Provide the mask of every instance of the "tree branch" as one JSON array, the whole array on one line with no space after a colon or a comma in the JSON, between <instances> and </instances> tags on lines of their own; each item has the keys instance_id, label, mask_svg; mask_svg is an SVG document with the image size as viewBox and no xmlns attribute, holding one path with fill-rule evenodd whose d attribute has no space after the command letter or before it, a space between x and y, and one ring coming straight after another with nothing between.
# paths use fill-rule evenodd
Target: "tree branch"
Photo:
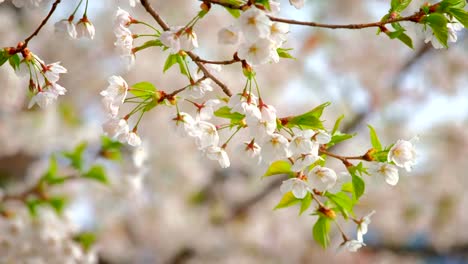
<instances>
[{"instance_id":1,"label":"tree branch","mask_svg":"<svg viewBox=\"0 0 468 264\"><path fill-rule=\"evenodd\" d=\"M202 62L195 60L200 57L194 53L189 51L187 52L186 52L189 56L196 64L198 66L205 76L209 78L215 82L223 91L228 97L232 96L232 92L230 90L227 86L208 71ZM148 1L149 0L141 0L140 2L145 9L155 20L161 27L164 31L168 31L170 29L168 25L162 18L154 9Z\"/></svg>"},{"instance_id":2,"label":"tree branch","mask_svg":"<svg viewBox=\"0 0 468 264\"><path fill-rule=\"evenodd\" d=\"M49 19L55 11L58 5L61 1L62 0L56 0L52 5L52 6L49 12L45 18L43 20L35 31L28 37L24 40L24 43L15 50L15 54L16 53L22 52L25 48L26 49L28 44L31 39L38 35L38 34L42 28L48 21Z\"/></svg>"}]
</instances>

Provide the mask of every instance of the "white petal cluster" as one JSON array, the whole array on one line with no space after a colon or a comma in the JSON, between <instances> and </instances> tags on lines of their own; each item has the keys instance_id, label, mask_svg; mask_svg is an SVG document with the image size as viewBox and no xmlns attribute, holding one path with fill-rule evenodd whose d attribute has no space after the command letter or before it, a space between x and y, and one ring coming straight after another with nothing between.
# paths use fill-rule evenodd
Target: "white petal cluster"
<instances>
[{"instance_id":1,"label":"white petal cluster","mask_svg":"<svg viewBox=\"0 0 468 264\"><path fill-rule=\"evenodd\" d=\"M416 138L409 141L403 140L398 140L390 150L388 154L388 162L393 162L396 166L404 168L408 171L411 171L412 167L416 162L416 150L412 142L418 139Z\"/></svg>"},{"instance_id":2,"label":"white petal cluster","mask_svg":"<svg viewBox=\"0 0 468 264\"><path fill-rule=\"evenodd\" d=\"M136 147L140 146L142 142L135 130L131 131L128 124L127 119L121 119L117 117L119 113L119 107L123 104L128 93L129 87L126 81L120 76L112 76L108 78L109 85L105 90L101 91L100 95L103 96L102 102L109 116L109 118L102 126L104 133L111 138L116 138L123 143L127 143L132 146Z\"/></svg>"},{"instance_id":3,"label":"white petal cluster","mask_svg":"<svg viewBox=\"0 0 468 264\"><path fill-rule=\"evenodd\" d=\"M383 177L388 184L394 186L398 183L399 177L398 168L394 165L386 163L374 163L370 165L369 169L369 173L372 175L377 175Z\"/></svg>"},{"instance_id":4,"label":"white petal cluster","mask_svg":"<svg viewBox=\"0 0 468 264\"><path fill-rule=\"evenodd\" d=\"M55 26L55 32L58 33L63 34L67 36L71 39L76 39L77 37L77 33L75 23L74 25L73 20L67 19L62 19L55 23L54 28Z\"/></svg>"},{"instance_id":5,"label":"white petal cluster","mask_svg":"<svg viewBox=\"0 0 468 264\"><path fill-rule=\"evenodd\" d=\"M117 47L117 50L122 59L125 63L128 69L129 69L134 65L135 61L135 55L133 51L133 39L134 41L133 35L129 28L130 25L133 19L128 12L124 10L119 7L115 14L114 19L114 24L113 31L117 41L113 44Z\"/></svg>"},{"instance_id":6,"label":"white petal cluster","mask_svg":"<svg viewBox=\"0 0 468 264\"><path fill-rule=\"evenodd\" d=\"M32 107L36 104L42 108L46 108L57 100L58 96L65 94L67 90L58 83L61 74L67 73L67 69L59 64L61 62L57 62L50 64L46 64L40 59L34 55L29 59L23 59L20 65L20 69L16 72L20 76L29 74L30 80L30 89L35 92L28 105L28 109ZM28 69L26 74L24 71ZM38 70L39 68L43 70Z\"/></svg>"},{"instance_id":7,"label":"white petal cluster","mask_svg":"<svg viewBox=\"0 0 468 264\"><path fill-rule=\"evenodd\" d=\"M0 238L0 256L2 263L49 263L53 264L72 263L81 263L85 264L97 263L97 255L94 249L85 252L81 245L73 240L78 231L75 225L65 217L59 217L51 210L44 208L39 211L37 217L33 218L28 214L26 210L20 210L16 211L14 216L10 218L0 217L0 231L2 235Z\"/></svg>"},{"instance_id":8,"label":"white petal cluster","mask_svg":"<svg viewBox=\"0 0 468 264\"><path fill-rule=\"evenodd\" d=\"M298 178L290 178L290 179L283 181L282 185L280 187L280 191L284 194L288 192L292 192L295 197L299 199L303 199L311 189L306 181L303 180Z\"/></svg>"},{"instance_id":9,"label":"white petal cluster","mask_svg":"<svg viewBox=\"0 0 468 264\"><path fill-rule=\"evenodd\" d=\"M87 17L84 17L80 19L76 25L76 33L77 31L76 37L79 38L83 38L94 39L95 33L95 28L93 24L89 21Z\"/></svg>"},{"instance_id":10,"label":"white petal cluster","mask_svg":"<svg viewBox=\"0 0 468 264\"><path fill-rule=\"evenodd\" d=\"M161 32L160 41L167 47L168 47L171 53L177 53L181 50L190 51L198 47L198 40L196 34L191 27L186 28L179 26L169 28L171 29L162 33Z\"/></svg>"},{"instance_id":11,"label":"white petal cluster","mask_svg":"<svg viewBox=\"0 0 468 264\"><path fill-rule=\"evenodd\" d=\"M265 11L259 9L255 7L252 7L247 10L239 17L237 25L232 25L221 29L218 33L218 42L222 44L236 44L240 43L238 50L238 57L245 60L252 65L259 65L271 62L279 62L279 56L276 48L280 48L286 40L286 35L290 27L287 24L274 22L270 21ZM274 1L269 1L273 12L279 11L279 3Z\"/></svg>"}]
</instances>

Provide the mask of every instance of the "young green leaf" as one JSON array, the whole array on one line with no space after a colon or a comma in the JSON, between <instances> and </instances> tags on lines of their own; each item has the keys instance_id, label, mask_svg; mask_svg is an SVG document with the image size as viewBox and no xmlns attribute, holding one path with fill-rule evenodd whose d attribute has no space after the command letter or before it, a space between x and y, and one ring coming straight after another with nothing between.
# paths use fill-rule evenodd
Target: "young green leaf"
<instances>
[{"instance_id":1,"label":"young green leaf","mask_svg":"<svg viewBox=\"0 0 468 264\"><path fill-rule=\"evenodd\" d=\"M84 174L83 175L84 178L92 179L104 184L108 184L108 181L105 170L102 166L98 165L95 165L91 167L89 171L88 171Z\"/></svg>"},{"instance_id":2,"label":"young green leaf","mask_svg":"<svg viewBox=\"0 0 468 264\"><path fill-rule=\"evenodd\" d=\"M231 113L231 108L230 108L227 106L223 106L214 112L214 115L218 117L229 119L233 122L238 122L242 120L245 116L239 113L235 112Z\"/></svg>"},{"instance_id":3,"label":"young green leaf","mask_svg":"<svg viewBox=\"0 0 468 264\"><path fill-rule=\"evenodd\" d=\"M269 167L263 176L264 177L268 177L274 175L283 174L287 174L291 176L295 175L294 174L291 169L291 163L287 161L282 160L278 160L278 161L273 162Z\"/></svg>"},{"instance_id":4,"label":"young green leaf","mask_svg":"<svg viewBox=\"0 0 468 264\"><path fill-rule=\"evenodd\" d=\"M84 232L82 233L81 233L75 237L74 236L74 240L80 244L83 248L85 251L85 252L89 250L96 241L96 235L90 232Z\"/></svg>"},{"instance_id":5,"label":"young green leaf","mask_svg":"<svg viewBox=\"0 0 468 264\"><path fill-rule=\"evenodd\" d=\"M312 200L312 195L309 191L306 196L301 200L301 205L299 215L300 215L304 212L310 207Z\"/></svg>"},{"instance_id":6,"label":"young green leaf","mask_svg":"<svg viewBox=\"0 0 468 264\"><path fill-rule=\"evenodd\" d=\"M406 9L411 2L413 0L392 0L391 3L391 8L389 13L391 12L395 12L399 13Z\"/></svg>"},{"instance_id":7,"label":"young green leaf","mask_svg":"<svg viewBox=\"0 0 468 264\"><path fill-rule=\"evenodd\" d=\"M330 221L327 217L320 216L315 224L314 223L313 230L313 236L314 240L318 243L325 249L327 248L330 242L329 234L330 230Z\"/></svg>"},{"instance_id":8,"label":"young green leaf","mask_svg":"<svg viewBox=\"0 0 468 264\"><path fill-rule=\"evenodd\" d=\"M65 208L67 204L67 200L66 197L56 196L57 197L52 197L45 201L56 211L57 214L62 214L64 209Z\"/></svg>"},{"instance_id":9,"label":"young green leaf","mask_svg":"<svg viewBox=\"0 0 468 264\"><path fill-rule=\"evenodd\" d=\"M352 172L352 177L353 193L355 200L357 200L364 194L365 188L365 183L363 179L359 176L353 173Z\"/></svg>"},{"instance_id":10,"label":"young green leaf","mask_svg":"<svg viewBox=\"0 0 468 264\"><path fill-rule=\"evenodd\" d=\"M0 52L0 66L2 66L7 60L8 62L8 60L10 56L6 50L5 49L1 49Z\"/></svg>"},{"instance_id":11,"label":"young green leaf","mask_svg":"<svg viewBox=\"0 0 468 264\"><path fill-rule=\"evenodd\" d=\"M455 17L460 23L462 23L465 28L468 28L468 12L463 9L454 8L450 8L449 11L449 13Z\"/></svg>"},{"instance_id":12,"label":"young green leaf","mask_svg":"<svg viewBox=\"0 0 468 264\"><path fill-rule=\"evenodd\" d=\"M84 142L80 144L71 152L65 152L63 153L64 157L65 157L70 160L71 164L71 166L79 171L81 171L84 163L83 154L87 146L87 144L88 143Z\"/></svg>"},{"instance_id":13,"label":"young green leaf","mask_svg":"<svg viewBox=\"0 0 468 264\"><path fill-rule=\"evenodd\" d=\"M443 14L437 13L434 13L427 15L424 20L424 22L428 24L431 28L433 32L434 35L437 39L444 47L448 47L447 43L448 39L447 19Z\"/></svg>"},{"instance_id":14,"label":"young green leaf","mask_svg":"<svg viewBox=\"0 0 468 264\"><path fill-rule=\"evenodd\" d=\"M170 54L166 60L163 69L163 73L164 73L174 65L179 62L178 61L177 58L178 54Z\"/></svg>"},{"instance_id":15,"label":"young green leaf","mask_svg":"<svg viewBox=\"0 0 468 264\"><path fill-rule=\"evenodd\" d=\"M382 146L379 139L377 134L374 128L370 125L368 125L368 129L369 128L371 144L372 144L373 148L379 151L382 149Z\"/></svg>"},{"instance_id":16,"label":"young green leaf","mask_svg":"<svg viewBox=\"0 0 468 264\"><path fill-rule=\"evenodd\" d=\"M18 54L15 54L11 56L10 55L9 60L8 58L10 64L13 69L13 70L17 71L19 68L19 67L21 60Z\"/></svg>"},{"instance_id":17,"label":"young green leaf","mask_svg":"<svg viewBox=\"0 0 468 264\"><path fill-rule=\"evenodd\" d=\"M352 199L344 192L339 192L335 194L329 193L327 191L326 195L333 204L335 204L342 214L346 219L348 218L349 214L353 214L353 209L354 203Z\"/></svg>"},{"instance_id":18,"label":"young green leaf","mask_svg":"<svg viewBox=\"0 0 468 264\"><path fill-rule=\"evenodd\" d=\"M274 209L276 210L277 209L285 208L296 204L297 203L301 201L301 199L296 198L293 194L292 192L287 192L282 198L278 204L276 205Z\"/></svg>"},{"instance_id":19,"label":"young green leaf","mask_svg":"<svg viewBox=\"0 0 468 264\"><path fill-rule=\"evenodd\" d=\"M410 48L413 49L413 45L412 40L407 34L403 33L401 33L397 38L406 45Z\"/></svg>"},{"instance_id":20,"label":"young green leaf","mask_svg":"<svg viewBox=\"0 0 468 264\"><path fill-rule=\"evenodd\" d=\"M289 51L293 49L289 48L289 49L282 48L277 48L277 52L279 57L281 58L296 59L296 58L292 56L289 52Z\"/></svg>"},{"instance_id":21,"label":"young green leaf","mask_svg":"<svg viewBox=\"0 0 468 264\"><path fill-rule=\"evenodd\" d=\"M338 130L339 132L339 128L341 123L345 116L343 115L341 115L341 116L336 119L338 120L336 120L333 128L331 134L334 135Z\"/></svg>"},{"instance_id":22,"label":"young green leaf","mask_svg":"<svg viewBox=\"0 0 468 264\"><path fill-rule=\"evenodd\" d=\"M235 18L239 18L241 14L241 11L238 9L233 9L226 7L224 8Z\"/></svg>"},{"instance_id":23,"label":"young green leaf","mask_svg":"<svg viewBox=\"0 0 468 264\"><path fill-rule=\"evenodd\" d=\"M152 83L148 82L141 82L134 84L130 87L129 91L134 95L140 98L146 99L147 98L152 96L156 93L157 89L156 88Z\"/></svg>"}]
</instances>

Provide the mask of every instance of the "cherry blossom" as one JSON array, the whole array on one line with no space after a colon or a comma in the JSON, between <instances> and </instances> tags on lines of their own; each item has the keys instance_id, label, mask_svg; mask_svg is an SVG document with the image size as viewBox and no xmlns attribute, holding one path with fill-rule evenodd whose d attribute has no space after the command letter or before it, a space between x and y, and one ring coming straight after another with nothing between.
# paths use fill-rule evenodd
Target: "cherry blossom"
<instances>
[{"instance_id":1,"label":"cherry blossom","mask_svg":"<svg viewBox=\"0 0 468 264\"><path fill-rule=\"evenodd\" d=\"M321 191L323 191L333 187L335 184L337 180L337 176L334 170L330 169L331 168L324 167L317 165L310 171L309 176L309 180L312 187L317 189Z\"/></svg>"},{"instance_id":2,"label":"cherry blossom","mask_svg":"<svg viewBox=\"0 0 468 264\"><path fill-rule=\"evenodd\" d=\"M223 28L218 32L218 42L221 44L229 44L234 45L238 43L240 39L240 33L239 29L235 26L231 25L231 26Z\"/></svg>"},{"instance_id":3,"label":"cherry blossom","mask_svg":"<svg viewBox=\"0 0 468 264\"><path fill-rule=\"evenodd\" d=\"M388 184L393 186L397 184L399 179L398 171L397 167L391 164L385 163L373 163L369 168L369 172L373 175L378 175L384 177L385 180Z\"/></svg>"},{"instance_id":4,"label":"cherry blossom","mask_svg":"<svg viewBox=\"0 0 468 264\"><path fill-rule=\"evenodd\" d=\"M63 19L55 23L55 31L58 33L68 34L69 38L73 39L77 38L77 33L76 28L74 23L68 19Z\"/></svg>"},{"instance_id":5,"label":"cherry blossom","mask_svg":"<svg viewBox=\"0 0 468 264\"><path fill-rule=\"evenodd\" d=\"M94 39L95 33L95 28L93 24L89 21L87 17L84 17L79 20L80 21L76 24L77 38L83 38Z\"/></svg>"},{"instance_id":6,"label":"cherry blossom","mask_svg":"<svg viewBox=\"0 0 468 264\"><path fill-rule=\"evenodd\" d=\"M262 11L254 7L250 7L247 11L243 12L239 19L239 25L240 29L244 34L246 38L250 41L254 41L260 38L267 38L270 33L270 26L271 22L267 15Z\"/></svg>"},{"instance_id":7,"label":"cherry blossom","mask_svg":"<svg viewBox=\"0 0 468 264\"><path fill-rule=\"evenodd\" d=\"M207 148L206 147L205 152L206 154L209 159L213 160L217 160L222 168L226 168L230 166L230 162L229 157L227 153L224 149L217 146L211 146Z\"/></svg>"},{"instance_id":8,"label":"cherry blossom","mask_svg":"<svg viewBox=\"0 0 468 264\"><path fill-rule=\"evenodd\" d=\"M395 144L390 150L388 154L388 161L390 162L394 162L396 166L405 168L407 171L411 171L412 167L416 162L415 160L416 158L416 150L412 142L410 142L415 140L412 140L408 141L404 140L398 140Z\"/></svg>"},{"instance_id":9,"label":"cherry blossom","mask_svg":"<svg viewBox=\"0 0 468 264\"><path fill-rule=\"evenodd\" d=\"M368 229L368 225L371 223L371 219L370 218L375 214L375 210L372 211L361 219L358 225L357 230L357 240L359 241L363 241L363 236L367 233Z\"/></svg>"}]
</instances>

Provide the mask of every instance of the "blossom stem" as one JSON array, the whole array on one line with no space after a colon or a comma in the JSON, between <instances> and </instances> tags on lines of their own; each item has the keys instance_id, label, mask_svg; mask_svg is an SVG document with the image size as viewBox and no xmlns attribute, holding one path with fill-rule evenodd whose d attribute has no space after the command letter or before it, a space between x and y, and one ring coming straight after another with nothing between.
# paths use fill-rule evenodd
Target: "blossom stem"
<instances>
[{"instance_id":1,"label":"blossom stem","mask_svg":"<svg viewBox=\"0 0 468 264\"><path fill-rule=\"evenodd\" d=\"M232 138L240 131L241 127L238 127L236 130L227 140L222 146L224 147L222 148L225 148Z\"/></svg>"},{"instance_id":2,"label":"blossom stem","mask_svg":"<svg viewBox=\"0 0 468 264\"><path fill-rule=\"evenodd\" d=\"M139 21L135 23L140 24L141 24L146 26L154 30L159 34L160 34L160 31L151 25L147 23L142 21Z\"/></svg>"},{"instance_id":3,"label":"blossom stem","mask_svg":"<svg viewBox=\"0 0 468 264\"><path fill-rule=\"evenodd\" d=\"M69 16L72 17L76 14L76 13L81 5L83 1L84 0L80 0L78 4L71 15Z\"/></svg>"},{"instance_id":4,"label":"blossom stem","mask_svg":"<svg viewBox=\"0 0 468 264\"><path fill-rule=\"evenodd\" d=\"M87 13L89 1L90 0L86 0L85 10L83 16L83 17L87 17Z\"/></svg>"}]
</instances>

